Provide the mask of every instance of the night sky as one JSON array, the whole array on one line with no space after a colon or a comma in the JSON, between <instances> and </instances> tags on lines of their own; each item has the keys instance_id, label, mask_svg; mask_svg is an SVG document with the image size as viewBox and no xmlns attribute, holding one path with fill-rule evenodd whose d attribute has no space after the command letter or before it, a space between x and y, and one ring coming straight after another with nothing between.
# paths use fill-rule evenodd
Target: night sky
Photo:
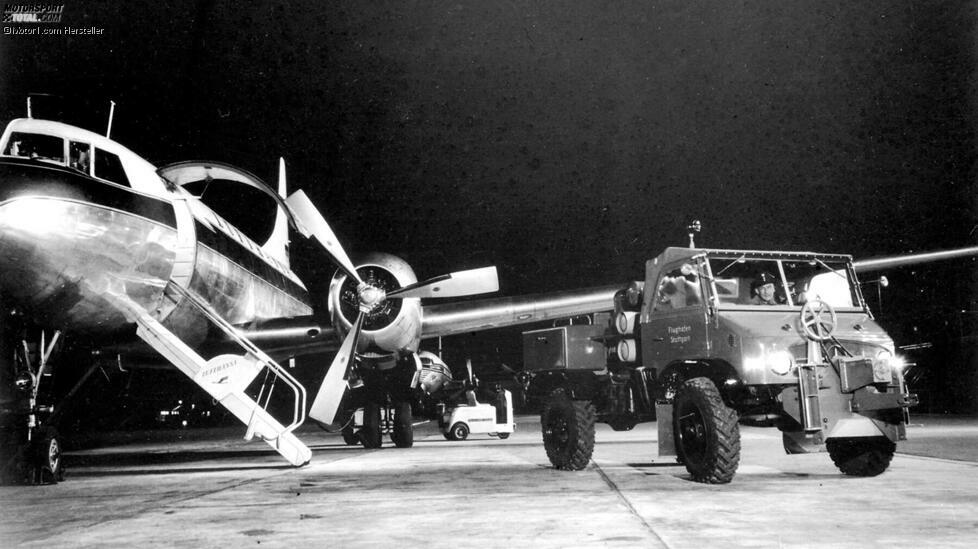
<instances>
[{"instance_id":1,"label":"night sky","mask_svg":"<svg viewBox=\"0 0 978 549\"><path fill-rule=\"evenodd\" d=\"M290 186L307 190L350 251L386 250L408 259L421 278L491 264L499 266L503 294L517 294L640 279L645 261L671 245L685 245L687 221L701 219L700 246L754 249L798 249L851 254L859 258L970 245L978 242L975 194L976 138L976 5L971 2L630 2L472 1L440 2L263 2L253 7L237 2L66 2L63 25L104 28L100 36L2 36L0 46L0 118L22 117L28 91L62 95L64 118L101 132L111 99L118 103L112 136L157 164L192 158L224 160L275 182L278 155L287 158ZM975 262L967 260L886 274L895 283L883 293L880 319L899 344L931 342L938 348L922 358L945 385L971 387L955 397L959 407L973 407L978 380L971 311L978 311ZM315 249L297 242L295 266L315 291L334 270Z\"/></svg>"}]
</instances>

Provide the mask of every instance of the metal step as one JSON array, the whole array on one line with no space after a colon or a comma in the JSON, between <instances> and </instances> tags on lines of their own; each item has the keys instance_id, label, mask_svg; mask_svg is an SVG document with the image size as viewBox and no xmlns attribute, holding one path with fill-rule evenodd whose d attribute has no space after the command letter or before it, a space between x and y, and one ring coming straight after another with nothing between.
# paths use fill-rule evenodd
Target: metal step
<instances>
[{"instance_id":1,"label":"metal step","mask_svg":"<svg viewBox=\"0 0 978 549\"><path fill-rule=\"evenodd\" d=\"M116 296L129 311L137 325L137 335L197 384L247 426L246 441L259 436L294 466L304 465L311 460L311 451L291 432L305 420L305 390L291 375L248 340L243 338L201 298L189 290L171 283L167 289L172 290L193 302L210 320L239 343L245 352L241 355L220 355L207 361L142 308L127 298ZM292 423L284 425L270 414L264 407L245 392L250 383L266 368L285 383L294 392L295 404Z\"/></svg>"}]
</instances>

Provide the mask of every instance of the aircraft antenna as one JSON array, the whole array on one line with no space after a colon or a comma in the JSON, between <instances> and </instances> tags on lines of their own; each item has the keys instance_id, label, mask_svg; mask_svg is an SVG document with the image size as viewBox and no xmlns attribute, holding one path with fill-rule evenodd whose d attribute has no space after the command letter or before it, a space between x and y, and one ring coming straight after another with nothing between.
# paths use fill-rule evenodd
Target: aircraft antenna
<instances>
[{"instance_id":1,"label":"aircraft antenna","mask_svg":"<svg viewBox=\"0 0 978 549\"><path fill-rule=\"evenodd\" d=\"M701 231L702 225L699 220L692 220L687 227L689 239L689 248L695 248L694 236Z\"/></svg>"},{"instance_id":2,"label":"aircraft antenna","mask_svg":"<svg viewBox=\"0 0 978 549\"><path fill-rule=\"evenodd\" d=\"M32 114L31 95L27 95L27 117L29 118L33 118Z\"/></svg>"},{"instance_id":3,"label":"aircraft antenna","mask_svg":"<svg viewBox=\"0 0 978 549\"><path fill-rule=\"evenodd\" d=\"M112 100L110 100L110 110L107 127L106 134L106 138L110 138L115 106L117 104Z\"/></svg>"}]
</instances>

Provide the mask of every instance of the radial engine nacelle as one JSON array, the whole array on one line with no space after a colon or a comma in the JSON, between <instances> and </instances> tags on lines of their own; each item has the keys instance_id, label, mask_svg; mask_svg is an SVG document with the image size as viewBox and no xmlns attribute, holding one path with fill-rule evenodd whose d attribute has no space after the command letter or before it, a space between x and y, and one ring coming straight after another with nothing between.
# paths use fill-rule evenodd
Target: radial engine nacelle
<instances>
[{"instance_id":1,"label":"radial engine nacelle","mask_svg":"<svg viewBox=\"0 0 978 549\"><path fill-rule=\"evenodd\" d=\"M421 299L416 297L386 298L387 293L417 283L417 276L407 262L396 256L380 252L368 254L355 264L357 273L368 286L366 300L361 295L358 282L352 279L342 270L338 270L330 282L328 308L333 327L341 332L341 338L351 330L360 311L366 309L362 330L357 346L357 352L363 355L390 354L400 355L417 351L421 340L422 314Z\"/></svg>"}]
</instances>

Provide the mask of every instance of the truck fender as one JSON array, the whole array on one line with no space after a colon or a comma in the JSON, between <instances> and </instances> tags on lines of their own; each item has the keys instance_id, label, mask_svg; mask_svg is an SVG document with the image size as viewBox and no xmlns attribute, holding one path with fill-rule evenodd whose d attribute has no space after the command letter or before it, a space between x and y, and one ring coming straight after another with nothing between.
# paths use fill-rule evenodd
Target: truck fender
<instances>
[{"instance_id":1,"label":"truck fender","mask_svg":"<svg viewBox=\"0 0 978 549\"><path fill-rule=\"evenodd\" d=\"M875 422L867 417L848 417L837 420L826 438L847 437L874 437L883 436L890 438L890 434L886 432L889 429L880 429Z\"/></svg>"}]
</instances>

